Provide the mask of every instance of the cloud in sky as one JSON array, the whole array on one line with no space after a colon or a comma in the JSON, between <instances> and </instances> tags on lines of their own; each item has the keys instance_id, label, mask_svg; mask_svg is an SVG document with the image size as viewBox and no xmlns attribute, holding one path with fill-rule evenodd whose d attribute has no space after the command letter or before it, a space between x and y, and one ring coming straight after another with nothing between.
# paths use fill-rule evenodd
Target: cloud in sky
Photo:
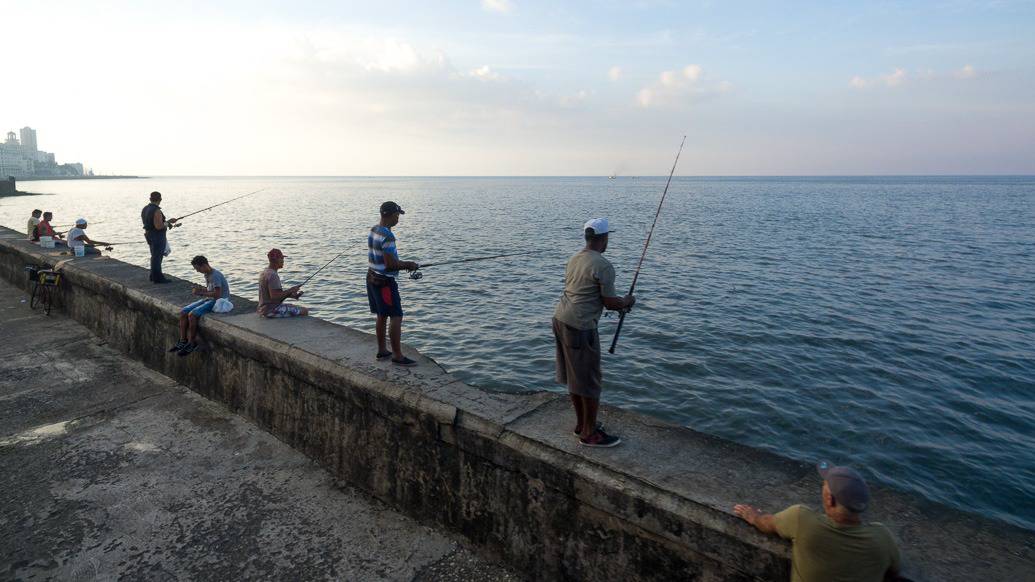
<instances>
[{"instance_id":1,"label":"cloud in sky","mask_svg":"<svg viewBox=\"0 0 1035 582\"><path fill-rule=\"evenodd\" d=\"M899 87L911 81L932 81L947 78L953 78L962 80L971 79L977 75L977 71L973 66L968 64L949 74L943 74L929 68L909 72L903 68L895 68L892 72L874 77L868 78L857 75L852 77L849 82L850 86L857 89L865 89L882 86L893 88Z\"/></svg>"},{"instance_id":2,"label":"cloud in sky","mask_svg":"<svg viewBox=\"0 0 1035 582\"><path fill-rule=\"evenodd\" d=\"M481 0L481 5L484 10L492 12L504 13L508 13L513 10L513 6L509 0Z\"/></svg>"},{"instance_id":3,"label":"cloud in sky","mask_svg":"<svg viewBox=\"0 0 1035 582\"><path fill-rule=\"evenodd\" d=\"M728 92L732 89L732 84L727 81L707 84L703 82L703 68L696 64L689 64L678 70L667 70L660 73L656 82L640 89L636 95L636 103L642 108L674 105L688 101L694 98Z\"/></svg>"},{"instance_id":4,"label":"cloud in sky","mask_svg":"<svg viewBox=\"0 0 1035 582\"><path fill-rule=\"evenodd\" d=\"M969 79L975 77L977 73L975 69L972 65L967 64L955 72L955 76L960 79Z\"/></svg>"},{"instance_id":5,"label":"cloud in sky","mask_svg":"<svg viewBox=\"0 0 1035 582\"><path fill-rule=\"evenodd\" d=\"M864 89L876 86L896 87L900 86L909 79L910 75L904 68L895 68L892 72L874 77L870 78L866 78L858 75L852 77L849 83L853 87L857 89Z\"/></svg>"}]
</instances>

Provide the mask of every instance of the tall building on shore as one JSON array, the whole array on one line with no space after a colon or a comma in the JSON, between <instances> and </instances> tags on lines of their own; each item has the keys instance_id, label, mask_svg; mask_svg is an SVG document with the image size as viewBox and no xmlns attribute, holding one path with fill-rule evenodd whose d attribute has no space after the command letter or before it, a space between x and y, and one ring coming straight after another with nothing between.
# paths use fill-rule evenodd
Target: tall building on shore
<instances>
[{"instance_id":1,"label":"tall building on shore","mask_svg":"<svg viewBox=\"0 0 1035 582\"><path fill-rule=\"evenodd\" d=\"M33 177L83 176L83 165L79 163L58 164L53 153L38 150L37 131L30 127L23 127L20 131L20 141L13 131L9 131L5 141L0 144L0 179L6 179L9 175L16 178Z\"/></svg>"},{"instance_id":2,"label":"tall building on shore","mask_svg":"<svg viewBox=\"0 0 1035 582\"><path fill-rule=\"evenodd\" d=\"M7 133L6 140L0 144L0 178L6 179L9 176L20 177L32 175L34 172L34 163L26 156L22 147L14 131Z\"/></svg>"},{"instance_id":3,"label":"tall building on shore","mask_svg":"<svg viewBox=\"0 0 1035 582\"><path fill-rule=\"evenodd\" d=\"M38 151L37 136L35 130L29 127L23 127L20 131L21 144L25 153L31 153L35 159L35 155Z\"/></svg>"}]
</instances>

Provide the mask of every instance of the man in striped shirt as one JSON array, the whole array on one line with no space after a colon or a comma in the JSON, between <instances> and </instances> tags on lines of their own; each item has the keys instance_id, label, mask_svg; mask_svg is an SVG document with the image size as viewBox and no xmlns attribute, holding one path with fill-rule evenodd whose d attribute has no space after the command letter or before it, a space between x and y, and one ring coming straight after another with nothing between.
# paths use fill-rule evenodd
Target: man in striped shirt
<instances>
[{"instance_id":1,"label":"man in striped shirt","mask_svg":"<svg viewBox=\"0 0 1035 582\"><path fill-rule=\"evenodd\" d=\"M415 361L403 355L401 347L401 327L403 315L396 277L400 269L411 271L418 269L418 263L400 260L396 246L396 239L390 228L399 223L400 215L406 213L395 202L387 201L380 206L380 223L372 227L368 235L368 264L367 285L368 299L371 312L376 315L376 333L378 344L377 360L391 358L392 363L403 366L417 365ZM386 328L388 328L391 344L391 350L386 349Z\"/></svg>"}]
</instances>

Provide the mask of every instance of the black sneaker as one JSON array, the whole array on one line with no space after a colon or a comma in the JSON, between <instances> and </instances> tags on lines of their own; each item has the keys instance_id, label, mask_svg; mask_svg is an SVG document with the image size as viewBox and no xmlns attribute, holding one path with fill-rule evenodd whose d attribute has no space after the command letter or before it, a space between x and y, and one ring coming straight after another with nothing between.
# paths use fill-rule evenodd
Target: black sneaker
<instances>
[{"instance_id":1,"label":"black sneaker","mask_svg":"<svg viewBox=\"0 0 1035 582\"><path fill-rule=\"evenodd\" d=\"M416 361L404 356L403 358L399 359L392 358L391 362L396 365L410 367L418 365Z\"/></svg>"},{"instance_id":2,"label":"black sneaker","mask_svg":"<svg viewBox=\"0 0 1035 582\"><path fill-rule=\"evenodd\" d=\"M385 351L381 352L379 351L376 355L376 359L378 360L382 360L389 357L393 356L393 352L389 351Z\"/></svg>"},{"instance_id":3,"label":"black sneaker","mask_svg":"<svg viewBox=\"0 0 1035 582\"><path fill-rule=\"evenodd\" d=\"M588 439L579 439L579 443L583 446L601 448L608 448L618 446L621 442L621 438L608 434L601 430L597 430Z\"/></svg>"},{"instance_id":4,"label":"black sneaker","mask_svg":"<svg viewBox=\"0 0 1035 582\"><path fill-rule=\"evenodd\" d=\"M178 352L189 344L187 341L181 340L176 343L173 347L168 350L168 352Z\"/></svg>"},{"instance_id":5,"label":"black sneaker","mask_svg":"<svg viewBox=\"0 0 1035 582\"><path fill-rule=\"evenodd\" d=\"M604 427L604 425L601 421L596 424L595 430L598 431L602 431ZM581 432L577 427L574 431L573 429L573 435L576 437L580 437Z\"/></svg>"},{"instance_id":6,"label":"black sneaker","mask_svg":"<svg viewBox=\"0 0 1035 582\"><path fill-rule=\"evenodd\" d=\"M188 343L182 348L177 352L180 357L184 357L192 353L198 349L198 345L195 343Z\"/></svg>"},{"instance_id":7,"label":"black sneaker","mask_svg":"<svg viewBox=\"0 0 1035 582\"><path fill-rule=\"evenodd\" d=\"M152 280L153 283L158 284L164 284L171 283L171 280L163 277L163 278L158 279L156 280Z\"/></svg>"}]
</instances>

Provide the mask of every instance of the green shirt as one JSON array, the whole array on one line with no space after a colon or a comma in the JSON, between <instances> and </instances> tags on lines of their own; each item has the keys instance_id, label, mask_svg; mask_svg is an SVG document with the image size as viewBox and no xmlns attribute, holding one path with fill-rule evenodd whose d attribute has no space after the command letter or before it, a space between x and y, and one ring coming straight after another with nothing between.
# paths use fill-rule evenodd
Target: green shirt
<instances>
[{"instance_id":1,"label":"green shirt","mask_svg":"<svg viewBox=\"0 0 1035 582\"><path fill-rule=\"evenodd\" d=\"M566 266L564 293L556 307L554 317L563 323L580 330L596 329L600 315L604 308L602 297L616 297L614 267L599 252L585 249L571 257Z\"/></svg>"},{"instance_id":2,"label":"green shirt","mask_svg":"<svg viewBox=\"0 0 1035 582\"><path fill-rule=\"evenodd\" d=\"M877 522L850 526L837 525L825 515L818 514L803 505L794 505L773 516L777 531L781 537L792 540L792 571L791 582L882 582L887 569L900 570L900 555L896 544L887 528Z\"/></svg>"}]
</instances>

